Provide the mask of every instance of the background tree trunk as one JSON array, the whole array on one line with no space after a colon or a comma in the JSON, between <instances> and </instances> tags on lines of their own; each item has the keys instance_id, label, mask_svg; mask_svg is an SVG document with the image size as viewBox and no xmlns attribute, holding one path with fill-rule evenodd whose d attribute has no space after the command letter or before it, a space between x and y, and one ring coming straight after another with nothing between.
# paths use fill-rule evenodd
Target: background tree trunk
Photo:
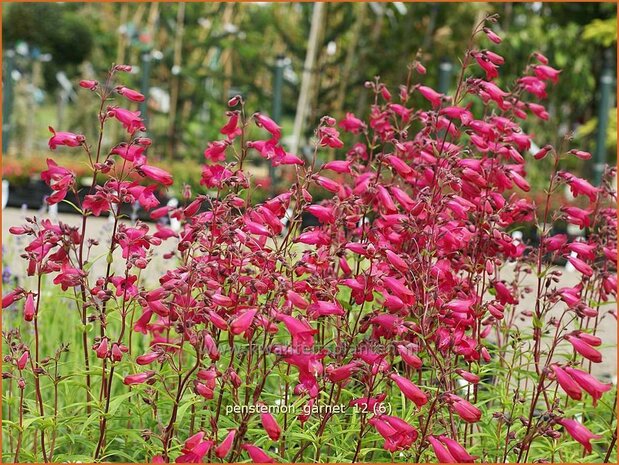
<instances>
[{"instance_id":1,"label":"background tree trunk","mask_svg":"<svg viewBox=\"0 0 619 465\"><path fill-rule=\"evenodd\" d=\"M182 58L182 47L184 31L185 7L186 3L179 3L176 20L176 28L174 40L174 51L173 64L170 88L170 104L169 115L168 138L168 148L167 152L170 157L174 158L176 154L176 147L178 138L176 134L177 118L177 112L180 84L180 78Z\"/></svg>"},{"instance_id":2,"label":"background tree trunk","mask_svg":"<svg viewBox=\"0 0 619 465\"><path fill-rule=\"evenodd\" d=\"M316 65L318 50L323 28L326 5L321 2L316 2L313 7L312 20L306 56L304 64L301 86L294 123L293 135L291 147L291 152L297 155L303 133L303 128L308 110L308 103L310 102L312 83L316 75Z\"/></svg>"}]
</instances>

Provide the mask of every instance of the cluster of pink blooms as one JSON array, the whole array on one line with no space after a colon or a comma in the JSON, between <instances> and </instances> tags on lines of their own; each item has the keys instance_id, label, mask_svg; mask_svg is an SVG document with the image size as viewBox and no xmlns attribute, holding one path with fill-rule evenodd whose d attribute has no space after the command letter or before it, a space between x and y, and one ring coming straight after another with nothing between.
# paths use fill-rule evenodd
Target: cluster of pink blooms
<instances>
[{"instance_id":1,"label":"cluster of pink blooms","mask_svg":"<svg viewBox=\"0 0 619 465\"><path fill-rule=\"evenodd\" d=\"M522 313L535 322L532 346L539 381L536 399L550 413L514 441L522 454L536 437L556 437L563 430L590 451L593 434L578 420L564 417L541 392L558 385L572 399L580 400L584 390L596 403L611 386L597 380L582 359L599 364L601 339L584 329L566 331L560 320L545 318L555 306L578 321L598 321L599 309L591 306L592 297L603 303L616 296L616 233L615 195L608 182L599 187L560 169L560 161L569 157L590 158L586 151L563 152L547 144L533 158L552 158L554 166L549 193L567 185L578 202L544 218L522 192L530 191L525 168L533 140L519 125L528 118L549 119L540 101L561 74L537 53L513 89L504 90L495 82L504 59L493 50L469 50L464 65L468 73L451 98L414 81L426 72L419 62L410 67L412 85L401 86L395 97L379 80L366 84L375 97L366 122L349 112L341 121L325 116L314 134L318 155L333 149L346 158L319 166L285 150L279 125L259 112L247 118L241 97L231 99L221 139L207 144L201 182L213 195L200 195L176 208L159 205L155 190L173 183L170 173L148 163L146 152L150 145L139 113L117 106L101 107L101 125L114 118L127 130L128 140L96 155L82 135L54 132L48 146L81 147L88 153L95 175L108 178L94 185L80 206L84 215L116 214L118 205L138 202L156 220L168 216L181 222L180 231L160 223L156 225L115 223L111 252L121 250L125 273L91 277L80 250L86 240L82 230L44 220L10 230L30 238L25 250L29 275L51 274L55 285L82 290L84 311L102 327L91 349L108 374L102 381L112 384L114 367L124 374L124 383L131 387L162 382L161 366L168 364L179 374L170 424L160 426L161 452L152 461L200 462L206 457L236 461L244 453L257 464L275 461L266 446L287 436L272 414L234 416L234 429L219 423L222 398L260 403L281 366L294 380L287 395L304 405L298 422L317 422L322 433L333 415L311 410L327 400L363 407L357 449L348 459L357 460L361 441L382 438L386 451L403 452L410 462L431 450L440 463L473 462L463 432L489 415L476 403L480 367L496 356L489 342L498 327ZM253 182L242 163L253 154L294 173L294 181L283 193L253 206L245 195ZM211 421L192 437L175 430L178 400L192 393L202 397ZM534 250L508 233L521 224L543 224L561 220L589 232L576 241L540 228L540 245ZM537 307L526 313L517 308L524 291L515 280L502 279L502 266L508 262L524 264L539 277ZM149 265L152 251L165 241L176 241L170 266L156 287L147 287L139 273ZM55 204L77 189L73 173L50 160L42 178L55 191L48 201ZM556 288L552 273L541 275L549 260L567 259L582 277L574 287ZM106 97L114 92L133 102L145 98L129 88L112 85L112 78L125 67L115 67L105 84L83 80L81 86ZM3 307L25 297L24 317L27 322L37 318L40 291L15 289L3 298ZM377 409L384 402L399 405L401 394L420 412L404 420L402 412ZM106 332L106 311L119 308L124 330L116 335ZM128 342L132 333L143 333L151 348L145 353L129 353ZM541 343L542 326L558 328L550 354ZM577 356L565 360L551 353L569 343ZM300 230L303 213L313 214L321 225ZM255 125L266 137L247 141L248 126ZM261 349L236 357L235 349L247 345ZM495 44L502 40L488 28L478 28ZM314 202L312 192L330 192L329 200ZM169 453L173 439L183 446L175 458ZM220 361L224 351L232 354L224 366ZM265 434L256 437L256 424Z\"/></svg>"}]
</instances>

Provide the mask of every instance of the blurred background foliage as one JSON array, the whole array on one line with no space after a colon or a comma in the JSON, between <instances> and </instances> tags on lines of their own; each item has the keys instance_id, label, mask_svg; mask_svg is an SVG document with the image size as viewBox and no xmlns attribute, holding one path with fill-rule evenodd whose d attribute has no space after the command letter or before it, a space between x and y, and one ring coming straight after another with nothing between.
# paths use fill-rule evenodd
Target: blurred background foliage
<instances>
[{"instance_id":1,"label":"blurred background foliage","mask_svg":"<svg viewBox=\"0 0 619 465\"><path fill-rule=\"evenodd\" d=\"M281 123L286 133L292 132L312 17L313 3L13 3L3 6L4 86L11 79L12 91L11 108L4 107L5 122L10 117L10 143L4 164L38 166L24 161L29 157L46 157L47 125L92 135L96 129L95 101L75 84L79 78L101 78L112 63L134 64L134 72L125 79L128 86L148 92L149 135L156 141L150 153L172 168L177 179L194 184L199 180L198 166L207 143L218 138L218 130L225 120L226 100L239 92L246 98L250 111L273 112L274 67L279 56L286 65L283 74ZM504 39L503 45L491 47L506 58L498 84L505 88L515 81L527 64L531 52L539 50L562 72L559 84L550 89L547 105L552 122L527 121L524 128L535 135L535 144L558 143L569 132L581 148L594 152L597 132L600 77L606 65L614 71L617 34L616 4L604 3L395 3L329 3L319 31L318 53L305 136L311 136L314 125L324 113L340 118L347 110L362 115L368 111L368 94L362 83L378 75L394 92L406 77L407 66L418 53L428 70L427 83L438 88L440 63L453 65L451 76L444 74L445 84L454 91L459 64L474 24L487 12L501 15L495 29ZM613 89L607 140L608 162L616 162L616 112ZM545 166L542 162L530 176L539 189L544 184ZM575 167L583 176L592 177L591 163ZM108 143L116 142L119 133L111 132ZM7 53L14 55L7 65Z\"/></svg>"}]
</instances>

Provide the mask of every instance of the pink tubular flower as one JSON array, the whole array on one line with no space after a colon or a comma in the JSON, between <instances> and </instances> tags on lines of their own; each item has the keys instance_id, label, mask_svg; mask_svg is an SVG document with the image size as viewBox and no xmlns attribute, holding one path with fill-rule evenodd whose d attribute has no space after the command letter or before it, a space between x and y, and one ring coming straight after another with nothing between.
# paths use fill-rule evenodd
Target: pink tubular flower
<instances>
[{"instance_id":1,"label":"pink tubular flower","mask_svg":"<svg viewBox=\"0 0 619 465\"><path fill-rule=\"evenodd\" d=\"M581 355L594 363L602 363L602 354L581 339L573 336L565 337L572 345L577 353Z\"/></svg>"},{"instance_id":2,"label":"pink tubular flower","mask_svg":"<svg viewBox=\"0 0 619 465\"><path fill-rule=\"evenodd\" d=\"M213 399L214 395L214 390L210 388L210 387L203 383L196 382L194 387L197 394L203 397L208 400Z\"/></svg>"},{"instance_id":3,"label":"pink tubular flower","mask_svg":"<svg viewBox=\"0 0 619 465\"><path fill-rule=\"evenodd\" d=\"M599 189L593 186L587 181L581 178L575 176L568 173L562 173L563 176L566 180L570 188L570 190L575 197L579 195L584 195L588 197L592 203L596 198L599 192Z\"/></svg>"},{"instance_id":4,"label":"pink tubular flower","mask_svg":"<svg viewBox=\"0 0 619 465\"><path fill-rule=\"evenodd\" d=\"M281 429L274 417L270 413L266 412L261 412L261 419L262 425L267 434L271 440L276 441L278 440L281 434Z\"/></svg>"},{"instance_id":5,"label":"pink tubular flower","mask_svg":"<svg viewBox=\"0 0 619 465\"><path fill-rule=\"evenodd\" d=\"M279 140L281 137L281 128L270 118L260 113L255 113L254 117L257 127L263 128L267 131L272 135L274 139Z\"/></svg>"},{"instance_id":6,"label":"pink tubular flower","mask_svg":"<svg viewBox=\"0 0 619 465\"><path fill-rule=\"evenodd\" d=\"M24 320L27 321L31 321L34 319L35 313L35 305L34 296L32 293L28 293L24 307Z\"/></svg>"},{"instance_id":7,"label":"pink tubular flower","mask_svg":"<svg viewBox=\"0 0 619 465\"><path fill-rule=\"evenodd\" d=\"M394 155L390 155L385 157L385 161L394 169L395 169L400 176L405 177L413 171L411 167L402 159Z\"/></svg>"},{"instance_id":8,"label":"pink tubular flower","mask_svg":"<svg viewBox=\"0 0 619 465\"><path fill-rule=\"evenodd\" d=\"M458 373L462 378L471 383L475 384L479 383L480 379L480 377L479 376L464 370L460 369L456 369L456 373Z\"/></svg>"},{"instance_id":9,"label":"pink tubular flower","mask_svg":"<svg viewBox=\"0 0 619 465\"><path fill-rule=\"evenodd\" d=\"M533 55L538 62L545 65L548 65L549 61L547 57L541 53L539 52L534 52Z\"/></svg>"},{"instance_id":10,"label":"pink tubular flower","mask_svg":"<svg viewBox=\"0 0 619 465\"><path fill-rule=\"evenodd\" d=\"M354 372L358 370L359 366L357 363L353 362L341 366L336 368L333 365L329 365L326 369L326 373L329 380L335 383L339 383L350 379L354 373Z\"/></svg>"},{"instance_id":11,"label":"pink tubular flower","mask_svg":"<svg viewBox=\"0 0 619 465\"><path fill-rule=\"evenodd\" d=\"M596 336L586 333L578 331L574 333L574 335L591 346L597 347L601 345L602 343L602 339Z\"/></svg>"},{"instance_id":12,"label":"pink tubular flower","mask_svg":"<svg viewBox=\"0 0 619 465\"><path fill-rule=\"evenodd\" d=\"M29 352L25 351L20 357L17 361L17 366L19 370L23 370L26 366L29 360Z\"/></svg>"},{"instance_id":13,"label":"pink tubular flower","mask_svg":"<svg viewBox=\"0 0 619 465\"><path fill-rule=\"evenodd\" d=\"M230 324L230 332L235 335L238 335L245 332L251 325L257 312L257 309L249 309L240 315L235 318Z\"/></svg>"},{"instance_id":14,"label":"pink tubular flower","mask_svg":"<svg viewBox=\"0 0 619 465\"><path fill-rule=\"evenodd\" d=\"M244 219L244 225L248 232L251 234L269 237L273 235L266 226L264 226L248 219Z\"/></svg>"},{"instance_id":15,"label":"pink tubular flower","mask_svg":"<svg viewBox=\"0 0 619 465\"><path fill-rule=\"evenodd\" d=\"M94 344L93 348L95 351L97 358L102 359L108 357L109 353L109 346L108 344L109 340L107 337L103 337L99 342Z\"/></svg>"},{"instance_id":16,"label":"pink tubular flower","mask_svg":"<svg viewBox=\"0 0 619 465\"><path fill-rule=\"evenodd\" d=\"M311 205L307 207L307 211L313 215L317 217L320 222L326 224L333 224L336 218L332 207L330 207L319 205Z\"/></svg>"},{"instance_id":17,"label":"pink tubular flower","mask_svg":"<svg viewBox=\"0 0 619 465\"><path fill-rule=\"evenodd\" d=\"M468 108L461 107L457 106L450 106L442 108L438 113L452 119L459 119L464 124L468 124L473 118L471 113Z\"/></svg>"},{"instance_id":18,"label":"pink tubular flower","mask_svg":"<svg viewBox=\"0 0 619 465\"><path fill-rule=\"evenodd\" d=\"M164 217L167 216L171 209L172 208L168 206L164 206L159 208L158 208L150 212L150 215L151 219L156 220Z\"/></svg>"},{"instance_id":19,"label":"pink tubular flower","mask_svg":"<svg viewBox=\"0 0 619 465\"><path fill-rule=\"evenodd\" d=\"M540 160L546 157L546 155L552 151L553 147L549 145L546 145L534 154L534 158L537 160Z\"/></svg>"},{"instance_id":20,"label":"pink tubular flower","mask_svg":"<svg viewBox=\"0 0 619 465\"><path fill-rule=\"evenodd\" d=\"M173 183L173 178L171 174L164 170L160 168L154 166L146 165L140 165L139 170L147 177L166 186L171 186Z\"/></svg>"},{"instance_id":21,"label":"pink tubular flower","mask_svg":"<svg viewBox=\"0 0 619 465\"><path fill-rule=\"evenodd\" d=\"M418 437L418 433L416 429L405 421L398 417L389 415L381 415L381 419L392 428L396 431L395 435L385 439L384 449L391 451L409 449L414 441L416 441Z\"/></svg>"},{"instance_id":22,"label":"pink tubular flower","mask_svg":"<svg viewBox=\"0 0 619 465\"><path fill-rule=\"evenodd\" d=\"M533 114L534 114L539 118L543 120L548 120L550 115L549 114L543 106L538 104L532 103L526 104Z\"/></svg>"},{"instance_id":23,"label":"pink tubular flower","mask_svg":"<svg viewBox=\"0 0 619 465\"><path fill-rule=\"evenodd\" d=\"M294 291L290 290L286 293L287 297L287 301L288 305L300 308L305 310L310 304L298 293Z\"/></svg>"},{"instance_id":24,"label":"pink tubular flower","mask_svg":"<svg viewBox=\"0 0 619 465\"><path fill-rule=\"evenodd\" d=\"M579 258L571 256L567 257L567 259L572 265L577 270L587 277L591 277L593 275L593 271L592 267Z\"/></svg>"},{"instance_id":25,"label":"pink tubular flower","mask_svg":"<svg viewBox=\"0 0 619 465\"><path fill-rule=\"evenodd\" d=\"M474 52L472 53L480 67L485 71L486 75L486 80L490 81L499 76L498 70L498 66L491 61L485 53L481 52L482 53Z\"/></svg>"},{"instance_id":26,"label":"pink tubular flower","mask_svg":"<svg viewBox=\"0 0 619 465\"><path fill-rule=\"evenodd\" d=\"M79 83L80 87L93 91L97 88L99 84L98 81L94 80L81 80Z\"/></svg>"},{"instance_id":27,"label":"pink tubular flower","mask_svg":"<svg viewBox=\"0 0 619 465\"><path fill-rule=\"evenodd\" d=\"M273 463L276 461L270 457L260 448L254 445L250 444L243 444L242 448L247 451L253 463L259 464L264 463Z\"/></svg>"},{"instance_id":28,"label":"pink tubular flower","mask_svg":"<svg viewBox=\"0 0 619 465\"><path fill-rule=\"evenodd\" d=\"M571 251L577 253L581 257L587 260L594 260L596 255L595 256L595 252L597 245L579 241L577 241L569 244L567 248Z\"/></svg>"},{"instance_id":29,"label":"pink tubular flower","mask_svg":"<svg viewBox=\"0 0 619 465\"><path fill-rule=\"evenodd\" d=\"M385 253L386 257L390 264L400 271L405 272L410 268L405 261L397 254L391 250L386 250Z\"/></svg>"},{"instance_id":30,"label":"pink tubular flower","mask_svg":"<svg viewBox=\"0 0 619 465\"><path fill-rule=\"evenodd\" d=\"M415 403L419 408L424 405L428 402L427 396L411 381L399 375L395 374L391 374L390 377L397 385L398 387L407 398Z\"/></svg>"},{"instance_id":31,"label":"pink tubular flower","mask_svg":"<svg viewBox=\"0 0 619 465\"><path fill-rule=\"evenodd\" d=\"M581 400L582 396L582 392L580 387L568 373L562 368L556 365L552 365L551 367L554 373L556 379L558 383L565 392L573 399L577 400Z\"/></svg>"},{"instance_id":32,"label":"pink tubular flower","mask_svg":"<svg viewBox=\"0 0 619 465\"><path fill-rule=\"evenodd\" d=\"M77 147L81 145L85 140L85 136L67 132L56 132L50 125L48 128L53 135L49 140L48 145L51 150L55 150L57 146Z\"/></svg>"},{"instance_id":33,"label":"pink tubular flower","mask_svg":"<svg viewBox=\"0 0 619 465\"><path fill-rule=\"evenodd\" d=\"M344 309L337 302L317 301L309 306L307 311L308 315L312 318L317 318L321 316L332 315L343 316L345 313Z\"/></svg>"},{"instance_id":34,"label":"pink tubular flower","mask_svg":"<svg viewBox=\"0 0 619 465\"><path fill-rule=\"evenodd\" d=\"M566 221L572 224L578 225L582 229L591 225L591 220L590 216L592 212L589 210L583 209L576 207L562 207L561 209L566 215Z\"/></svg>"},{"instance_id":35,"label":"pink tubular flower","mask_svg":"<svg viewBox=\"0 0 619 465\"><path fill-rule=\"evenodd\" d=\"M547 65L535 65L533 68L535 73L538 78L545 80L550 80L554 83L558 83L558 78L561 71L553 68Z\"/></svg>"},{"instance_id":36,"label":"pink tubular flower","mask_svg":"<svg viewBox=\"0 0 619 465\"><path fill-rule=\"evenodd\" d=\"M72 267L66 263L64 263L61 268L60 273L54 278L53 283L61 286L62 290L66 291L68 288L78 286L86 274L83 270Z\"/></svg>"},{"instance_id":37,"label":"pink tubular flower","mask_svg":"<svg viewBox=\"0 0 619 465\"><path fill-rule=\"evenodd\" d=\"M349 132L356 134L360 133L365 127L365 123L364 123L359 119L355 117L353 113L348 112L343 120L339 122L339 127L343 129L344 131Z\"/></svg>"},{"instance_id":38,"label":"pink tubular flower","mask_svg":"<svg viewBox=\"0 0 619 465\"><path fill-rule=\"evenodd\" d=\"M94 195L86 195L82 204L82 208L87 211L89 211L94 215L99 217L102 213L110 210L110 201L105 195L101 195L98 193Z\"/></svg>"},{"instance_id":39,"label":"pink tubular flower","mask_svg":"<svg viewBox=\"0 0 619 465\"><path fill-rule=\"evenodd\" d=\"M242 133L242 129L238 127L239 115L239 111L232 111L226 113L229 119L227 123L221 128L220 133L228 136L228 140L231 140Z\"/></svg>"},{"instance_id":40,"label":"pink tubular flower","mask_svg":"<svg viewBox=\"0 0 619 465\"><path fill-rule=\"evenodd\" d=\"M499 36L490 29L484 26L483 30L486 35L488 38L490 40L496 44L501 44L502 40Z\"/></svg>"},{"instance_id":41,"label":"pink tubular flower","mask_svg":"<svg viewBox=\"0 0 619 465\"><path fill-rule=\"evenodd\" d=\"M294 241L309 245L328 245L330 242L330 237L322 231L317 230L309 231L300 234Z\"/></svg>"},{"instance_id":42,"label":"pink tubular flower","mask_svg":"<svg viewBox=\"0 0 619 465\"><path fill-rule=\"evenodd\" d=\"M593 400L593 405L596 406L598 400L602 397L603 393L608 391L612 388L612 384L607 384L601 382L590 374L581 370L569 367L566 367L565 370L582 389L592 396Z\"/></svg>"},{"instance_id":43,"label":"pink tubular flower","mask_svg":"<svg viewBox=\"0 0 619 465\"><path fill-rule=\"evenodd\" d=\"M126 87L122 86L119 86L115 89L118 94L123 96L132 101L139 102L141 102L145 100L145 99L144 95L136 91Z\"/></svg>"},{"instance_id":44,"label":"pink tubular flower","mask_svg":"<svg viewBox=\"0 0 619 465\"><path fill-rule=\"evenodd\" d=\"M323 165L322 169L329 170L342 174L350 174L350 161L342 160L336 160L327 163Z\"/></svg>"},{"instance_id":45,"label":"pink tubular flower","mask_svg":"<svg viewBox=\"0 0 619 465\"><path fill-rule=\"evenodd\" d=\"M158 358L162 355L157 352L152 352L145 354L141 355L136 358L136 363L140 365L146 365L151 363L158 359Z\"/></svg>"},{"instance_id":46,"label":"pink tubular flower","mask_svg":"<svg viewBox=\"0 0 619 465\"><path fill-rule=\"evenodd\" d=\"M216 164L217 165L204 166L202 170L202 177L200 183L201 185L205 185L208 188L222 187L225 181L231 177L233 173L222 165Z\"/></svg>"},{"instance_id":47,"label":"pink tubular flower","mask_svg":"<svg viewBox=\"0 0 619 465\"><path fill-rule=\"evenodd\" d=\"M383 445L384 449L393 452L410 448L413 442L417 439L418 433L413 427L399 418L386 415L376 416L376 415L368 420L368 423L374 427L377 431L385 440Z\"/></svg>"},{"instance_id":48,"label":"pink tubular flower","mask_svg":"<svg viewBox=\"0 0 619 465\"><path fill-rule=\"evenodd\" d=\"M453 402L452 407L455 412L465 421L469 423L474 423L478 422L481 418L482 414L481 410L476 407L466 400L452 394L449 396Z\"/></svg>"},{"instance_id":49,"label":"pink tubular flower","mask_svg":"<svg viewBox=\"0 0 619 465\"><path fill-rule=\"evenodd\" d=\"M114 66L113 70L119 72L126 72L128 73L132 71L132 66L130 65L123 64L119 64Z\"/></svg>"},{"instance_id":50,"label":"pink tubular flower","mask_svg":"<svg viewBox=\"0 0 619 465\"><path fill-rule=\"evenodd\" d=\"M567 431L569 435L578 442L582 444L587 452L591 454L592 448L590 441L593 439L599 439L603 436L593 434L583 425L579 422L571 419L563 418L557 422L562 425Z\"/></svg>"},{"instance_id":51,"label":"pink tubular flower","mask_svg":"<svg viewBox=\"0 0 619 465\"><path fill-rule=\"evenodd\" d=\"M205 434L204 432L198 432L192 436L187 439L184 444L183 447L182 451L184 452L188 452L195 448L196 446L202 442Z\"/></svg>"},{"instance_id":52,"label":"pink tubular flower","mask_svg":"<svg viewBox=\"0 0 619 465\"><path fill-rule=\"evenodd\" d=\"M337 182L329 178L322 176L317 176L316 181L320 186L333 193L338 193L341 187L340 183Z\"/></svg>"},{"instance_id":53,"label":"pink tubular flower","mask_svg":"<svg viewBox=\"0 0 619 465\"><path fill-rule=\"evenodd\" d=\"M145 186L138 185L134 185L128 188L129 191L139 203L142 208L149 210L159 205L159 201L154 194L156 187L155 185Z\"/></svg>"},{"instance_id":54,"label":"pink tubular flower","mask_svg":"<svg viewBox=\"0 0 619 465\"><path fill-rule=\"evenodd\" d=\"M425 439L429 442L433 449L436 457L439 463L459 463L452 455L449 451L438 439L433 436L429 436Z\"/></svg>"},{"instance_id":55,"label":"pink tubular flower","mask_svg":"<svg viewBox=\"0 0 619 465\"><path fill-rule=\"evenodd\" d=\"M147 161L143 153L145 151L146 147L139 145L132 144L130 145L124 142L114 147L111 151L112 154L116 154L120 156L124 159L133 163L138 164Z\"/></svg>"},{"instance_id":56,"label":"pink tubular flower","mask_svg":"<svg viewBox=\"0 0 619 465\"><path fill-rule=\"evenodd\" d=\"M433 89L429 87L421 85L416 88L421 93L423 97L427 99L435 108L440 106L443 95L439 93Z\"/></svg>"},{"instance_id":57,"label":"pink tubular flower","mask_svg":"<svg viewBox=\"0 0 619 465\"><path fill-rule=\"evenodd\" d=\"M339 133L336 128L325 126L320 126L317 131L317 136L319 139L319 145L323 147L328 147L337 149L343 147L343 141L339 137Z\"/></svg>"},{"instance_id":58,"label":"pink tubular flower","mask_svg":"<svg viewBox=\"0 0 619 465\"><path fill-rule=\"evenodd\" d=\"M19 300L23 298L24 294L24 290L20 288L17 288L3 296L2 303L2 308L6 308L8 307Z\"/></svg>"},{"instance_id":59,"label":"pink tubular flower","mask_svg":"<svg viewBox=\"0 0 619 465\"><path fill-rule=\"evenodd\" d=\"M140 111L133 112L129 110L120 107L112 106L113 107L108 107L107 112L108 116L116 118L123 126L127 131L131 135L138 131L144 131L145 129L143 121L140 117Z\"/></svg>"},{"instance_id":60,"label":"pink tubular flower","mask_svg":"<svg viewBox=\"0 0 619 465\"><path fill-rule=\"evenodd\" d=\"M406 346L402 345L398 345L397 349L404 362L408 365L416 369L421 368L422 364L422 360L416 355L411 347Z\"/></svg>"},{"instance_id":61,"label":"pink tubular flower","mask_svg":"<svg viewBox=\"0 0 619 465\"><path fill-rule=\"evenodd\" d=\"M225 161L225 154L226 150L230 143L224 140L225 141L216 141L209 143L207 147L204 152L205 159L214 162L220 162Z\"/></svg>"},{"instance_id":62,"label":"pink tubular flower","mask_svg":"<svg viewBox=\"0 0 619 465\"><path fill-rule=\"evenodd\" d=\"M313 337L318 331L312 328L307 321L302 321L288 315L280 314L276 317L280 320L284 322L284 324L292 336L292 346L297 349L313 346L314 342Z\"/></svg>"},{"instance_id":63,"label":"pink tubular flower","mask_svg":"<svg viewBox=\"0 0 619 465\"><path fill-rule=\"evenodd\" d=\"M228 433L224 440L219 444L215 450L215 455L219 458L224 458L229 452L233 444L235 437L236 433L236 429L231 429Z\"/></svg>"},{"instance_id":64,"label":"pink tubular flower","mask_svg":"<svg viewBox=\"0 0 619 465\"><path fill-rule=\"evenodd\" d=\"M532 94L541 99L545 99L547 96L546 87L546 83L542 80L537 77L533 76L525 76L518 79L518 84L526 91Z\"/></svg>"},{"instance_id":65,"label":"pink tubular flower","mask_svg":"<svg viewBox=\"0 0 619 465\"><path fill-rule=\"evenodd\" d=\"M126 385L132 385L141 384L146 382L155 375L155 372L151 370L144 372L126 376L122 382Z\"/></svg>"},{"instance_id":66,"label":"pink tubular flower","mask_svg":"<svg viewBox=\"0 0 619 465\"><path fill-rule=\"evenodd\" d=\"M591 153L585 151L573 149L568 152L569 153L573 155L582 160L588 160L592 157Z\"/></svg>"},{"instance_id":67,"label":"pink tubular flower","mask_svg":"<svg viewBox=\"0 0 619 465\"><path fill-rule=\"evenodd\" d=\"M447 447L447 449L455 460L460 463L473 463L477 458L476 456L472 456L467 452L465 448L456 441L443 435L442 435L437 438Z\"/></svg>"},{"instance_id":68,"label":"pink tubular flower","mask_svg":"<svg viewBox=\"0 0 619 465\"><path fill-rule=\"evenodd\" d=\"M414 298L415 294L403 283L400 280L390 276L383 277L383 282L386 287L404 301L408 301L413 298Z\"/></svg>"},{"instance_id":69,"label":"pink tubular flower","mask_svg":"<svg viewBox=\"0 0 619 465\"><path fill-rule=\"evenodd\" d=\"M209 451L213 444L212 440L203 441L204 432L199 432L186 440L182 450L183 454L176 459L175 463L201 463L203 458Z\"/></svg>"}]
</instances>

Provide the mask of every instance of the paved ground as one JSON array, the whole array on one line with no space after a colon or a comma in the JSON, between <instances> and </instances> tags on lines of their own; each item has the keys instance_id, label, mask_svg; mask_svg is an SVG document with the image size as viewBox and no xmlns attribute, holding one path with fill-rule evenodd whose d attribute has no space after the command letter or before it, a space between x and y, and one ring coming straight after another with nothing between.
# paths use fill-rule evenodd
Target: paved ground
<instances>
[{"instance_id":1,"label":"paved ground","mask_svg":"<svg viewBox=\"0 0 619 465\"><path fill-rule=\"evenodd\" d=\"M617 367L616 349L617 333L617 326L616 319L607 313L615 304L604 307L601 312L603 317L598 334L605 343L601 350L603 354L603 363L594 365L593 372L600 376L616 379ZM6 208L2 214L2 234L4 263L9 265L14 273L23 274L23 266L19 259L20 248L19 240L9 234L8 230L11 226L23 224L25 216L34 216L45 217L46 215L33 211L24 212L18 209ZM105 247L113 225L105 218L93 218L88 219L87 236L100 239L101 244L91 252L91 260L98 256L94 266L94 271L99 274L103 274L106 265L105 254ZM159 276L165 272L165 261L161 256L173 247L173 240L168 240L167 245L158 250L158 256L149 268L153 278ZM567 286L574 285L578 280L578 273L564 269L559 286ZM59 214L60 220L70 225L81 225L81 220L77 215ZM535 297L530 293L521 303L520 309L532 310L535 305ZM504 278L509 279L510 270L507 268L502 271ZM524 283L535 288L535 280L531 277L529 282ZM524 319L517 324L530 324L530 319Z\"/></svg>"}]
</instances>

